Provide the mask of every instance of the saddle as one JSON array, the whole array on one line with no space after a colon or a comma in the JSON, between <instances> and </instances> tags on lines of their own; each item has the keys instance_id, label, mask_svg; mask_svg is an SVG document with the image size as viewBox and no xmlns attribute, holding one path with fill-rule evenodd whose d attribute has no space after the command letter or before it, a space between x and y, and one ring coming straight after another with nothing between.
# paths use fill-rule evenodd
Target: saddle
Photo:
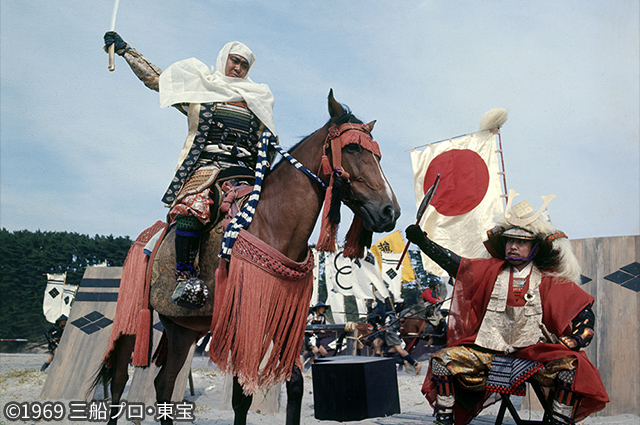
<instances>
[{"instance_id":1,"label":"saddle","mask_svg":"<svg viewBox=\"0 0 640 425\"><path fill-rule=\"evenodd\" d=\"M231 167L220 171L214 183L210 186L211 194L214 203L211 207L212 215L211 222L202 233L198 258L195 265L199 269L200 277L207 285L210 295L203 308L193 310L179 306L170 301L175 287L175 281L174 272L176 260L175 255L175 226L171 225L162 241L156 244L157 253L151 270L150 299L150 304L157 312L166 316L180 317L189 316L210 316L213 311L213 296L215 288L214 278L219 262L218 254L224 232L229 222L248 198L253 186L243 182L252 183L254 178L253 171L242 167Z\"/></svg>"}]
</instances>

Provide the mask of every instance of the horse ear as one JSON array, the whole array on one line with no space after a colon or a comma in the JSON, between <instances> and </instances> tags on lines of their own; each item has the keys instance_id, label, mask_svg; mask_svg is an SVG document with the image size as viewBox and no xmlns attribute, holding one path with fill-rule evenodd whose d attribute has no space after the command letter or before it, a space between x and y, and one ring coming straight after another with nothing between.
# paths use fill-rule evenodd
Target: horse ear
<instances>
[{"instance_id":1,"label":"horse ear","mask_svg":"<svg viewBox=\"0 0 640 425\"><path fill-rule=\"evenodd\" d=\"M331 118L333 119L343 114L344 112L342 105L336 101L333 95L333 91L331 88L329 93L328 100L328 107Z\"/></svg>"},{"instance_id":2,"label":"horse ear","mask_svg":"<svg viewBox=\"0 0 640 425\"><path fill-rule=\"evenodd\" d=\"M365 125L368 127L369 132L370 134L373 130L374 126L376 122L376 120L375 120Z\"/></svg>"}]
</instances>

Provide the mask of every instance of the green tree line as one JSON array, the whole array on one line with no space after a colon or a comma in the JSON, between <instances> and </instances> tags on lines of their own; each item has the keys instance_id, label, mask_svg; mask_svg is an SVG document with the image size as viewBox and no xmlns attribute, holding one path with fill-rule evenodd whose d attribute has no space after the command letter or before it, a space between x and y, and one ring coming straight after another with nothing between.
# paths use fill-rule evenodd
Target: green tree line
<instances>
[{"instance_id":1,"label":"green tree line","mask_svg":"<svg viewBox=\"0 0 640 425\"><path fill-rule=\"evenodd\" d=\"M0 235L0 338L23 338L33 342L44 340L43 331L49 324L44 317L42 305L47 281L46 273L67 273L67 284L79 285L87 266L107 263L110 266L122 266L132 242L129 237L120 237L96 235L92 237L78 233L22 230L12 232L2 228Z\"/></svg>"}]
</instances>

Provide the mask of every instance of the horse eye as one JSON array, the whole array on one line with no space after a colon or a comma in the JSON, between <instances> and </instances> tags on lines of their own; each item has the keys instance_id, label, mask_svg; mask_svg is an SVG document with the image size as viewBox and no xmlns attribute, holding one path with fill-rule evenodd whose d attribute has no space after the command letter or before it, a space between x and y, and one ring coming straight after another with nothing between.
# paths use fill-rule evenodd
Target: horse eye
<instances>
[{"instance_id":1,"label":"horse eye","mask_svg":"<svg viewBox=\"0 0 640 425\"><path fill-rule=\"evenodd\" d=\"M346 146L345 145L345 150L346 148L347 152L354 153L359 152L361 151L361 147L360 145L356 143L353 143Z\"/></svg>"}]
</instances>

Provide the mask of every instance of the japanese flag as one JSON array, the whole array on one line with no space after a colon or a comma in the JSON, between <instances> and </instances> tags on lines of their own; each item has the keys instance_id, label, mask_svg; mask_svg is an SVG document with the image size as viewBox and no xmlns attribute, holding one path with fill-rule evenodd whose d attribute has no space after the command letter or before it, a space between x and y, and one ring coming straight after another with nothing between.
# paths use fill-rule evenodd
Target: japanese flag
<instances>
[{"instance_id":1,"label":"japanese flag","mask_svg":"<svg viewBox=\"0 0 640 425\"><path fill-rule=\"evenodd\" d=\"M503 213L503 203L501 199L501 187L495 134L487 131L481 133L432 144L422 151L412 150L411 158L414 175L414 189L417 208L439 173L440 179L436 192L420 223L421 227L433 241L463 257L473 258L485 256L485 250L482 243L488 230L492 228L496 218ZM422 258L425 269L437 275L444 276L444 271L423 254Z\"/></svg>"}]
</instances>

